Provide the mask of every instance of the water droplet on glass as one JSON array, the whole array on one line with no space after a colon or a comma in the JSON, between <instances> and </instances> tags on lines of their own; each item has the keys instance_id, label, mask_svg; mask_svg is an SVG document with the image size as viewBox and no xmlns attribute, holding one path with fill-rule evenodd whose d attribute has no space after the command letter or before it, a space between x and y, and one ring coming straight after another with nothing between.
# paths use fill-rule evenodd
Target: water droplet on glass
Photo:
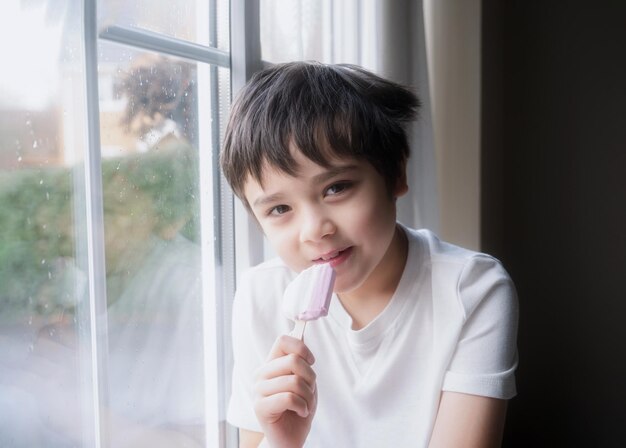
<instances>
[{"instance_id":1,"label":"water droplet on glass","mask_svg":"<svg viewBox=\"0 0 626 448\"><path fill-rule=\"evenodd\" d=\"M46 192L46 199L49 200L50 198L49 192Z\"/></svg>"},{"instance_id":2,"label":"water droplet on glass","mask_svg":"<svg viewBox=\"0 0 626 448\"><path fill-rule=\"evenodd\" d=\"M22 161L22 157L20 155L17 159L18 162L21 162Z\"/></svg>"},{"instance_id":3,"label":"water droplet on glass","mask_svg":"<svg viewBox=\"0 0 626 448\"><path fill-rule=\"evenodd\" d=\"M38 147L38 143L37 140L35 140L32 147L34 148L32 149L36 149Z\"/></svg>"},{"instance_id":4,"label":"water droplet on glass","mask_svg":"<svg viewBox=\"0 0 626 448\"><path fill-rule=\"evenodd\" d=\"M48 271L48 279L52 279L52 276L51 271Z\"/></svg>"},{"instance_id":5,"label":"water droplet on glass","mask_svg":"<svg viewBox=\"0 0 626 448\"><path fill-rule=\"evenodd\" d=\"M28 347L28 351L31 352L35 351L34 350L34 344L32 343L30 343Z\"/></svg>"},{"instance_id":6,"label":"water droplet on glass","mask_svg":"<svg viewBox=\"0 0 626 448\"><path fill-rule=\"evenodd\" d=\"M41 179L39 183L41 185L43 185L43 179Z\"/></svg>"},{"instance_id":7,"label":"water droplet on glass","mask_svg":"<svg viewBox=\"0 0 626 448\"><path fill-rule=\"evenodd\" d=\"M42 265L46 263L46 260L44 259L42 259L41 262Z\"/></svg>"}]
</instances>

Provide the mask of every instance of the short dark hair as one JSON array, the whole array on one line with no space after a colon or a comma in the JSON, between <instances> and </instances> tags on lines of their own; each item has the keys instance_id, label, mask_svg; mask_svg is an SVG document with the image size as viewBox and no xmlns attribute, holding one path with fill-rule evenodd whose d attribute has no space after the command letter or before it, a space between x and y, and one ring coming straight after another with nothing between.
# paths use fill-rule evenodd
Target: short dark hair
<instances>
[{"instance_id":1,"label":"short dark hair","mask_svg":"<svg viewBox=\"0 0 626 448\"><path fill-rule=\"evenodd\" d=\"M307 158L322 166L329 166L328 147L334 155L367 160L384 178L387 188L391 192L403 169L410 152L405 125L417 117L420 101L410 89L380 77L358 66L346 64L324 64L316 62L294 62L275 65L255 74L240 92L233 104L221 154L221 165L225 176L235 193L249 207L242 191L249 176L261 183L265 163L291 175L295 175L296 164L288 149L293 143Z\"/></svg>"}]
</instances>

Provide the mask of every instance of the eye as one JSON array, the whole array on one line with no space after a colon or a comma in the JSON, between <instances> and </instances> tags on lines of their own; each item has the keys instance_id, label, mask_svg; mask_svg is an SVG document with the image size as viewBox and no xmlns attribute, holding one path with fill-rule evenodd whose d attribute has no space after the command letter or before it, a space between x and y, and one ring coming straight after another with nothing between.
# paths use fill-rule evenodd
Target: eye
<instances>
[{"instance_id":1,"label":"eye","mask_svg":"<svg viewBox=\"0 0 626 448\"><path fill-rule=\"evenodd\" d=\"M337 195L349 189L352 185L352 183L350 182L342 181L344 182L340 182L330 185L325 191L325 195L328 196L332 196Z\"/></svg>"},{"instance_id":2,"label":"eye","mask_svg":"<svg viewBox=\"0 0 626 448\"><path fill-rule=\"evenodd\" d=\"M290 207L286 205L278 205L269 209L267 213L268 216L279 216L284 214L290 211Z\"/></svg>"}]
</instances>

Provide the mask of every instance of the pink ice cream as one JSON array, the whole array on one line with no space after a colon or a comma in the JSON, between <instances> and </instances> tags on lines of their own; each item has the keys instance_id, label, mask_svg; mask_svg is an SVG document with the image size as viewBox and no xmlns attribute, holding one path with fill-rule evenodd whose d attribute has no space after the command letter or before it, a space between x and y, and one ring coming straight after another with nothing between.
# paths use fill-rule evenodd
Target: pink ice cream
<instances>
[{"instance_id":1,"label":"pink ice cream","mask_svg":"<svg viewBox=\"0 0 626 448\"><path fill-rule=\"evenodd\" d=\"M328 314L330 303L332 296L335 278L335 272L327 262L322 264L316 264L304 270L290 283L285 291L283 299L283 310L285 315L292 320L308 321L315 320Z\"/></svg>"}]
</instances>

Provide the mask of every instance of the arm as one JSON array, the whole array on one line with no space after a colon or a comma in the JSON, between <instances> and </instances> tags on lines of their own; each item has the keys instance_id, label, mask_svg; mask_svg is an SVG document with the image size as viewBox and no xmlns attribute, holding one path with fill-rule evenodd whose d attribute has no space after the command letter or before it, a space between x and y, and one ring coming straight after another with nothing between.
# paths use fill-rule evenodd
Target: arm
<instances>
[{"instance_id":1,"label":"arm","mask_svg":"<svg viewBox=\"0 0 626 448\"><path fill-rule=\"evenodd\" d=\"M257 448L263 439L263 433L247 430L239 429L239 448Z\"/></svg>"},{"instance_id":2,"label":"arm","mask_svg":"<svg viewBox=\"0 0 626 448\"><path fill-rule=\"evenodd\" d=\"M452 358L445 374L439 407L430 441L431 448L460 446L474 448L500 447L505 421L507 400L516 394L514 373L517 366L517 352L516 341L518 317L518 303L515 288L508 274L496 259L483 255L476 255L466 264L456 284L452 284L457 290L457 299L462 306L465 320ZM443 292L448 284L443 276L438 283Z\"/></svg>"},{"instance_id":3,"label":"arm","mask_svg":"<svg viewBox=\"0 0 626 448\"><path fill-rule=\"evenodd\" d=\"M428 448L443 448L461 446L469 448L495 448L501 446L502 436L505 421L507 401L499 399L467 394L443 391L431 439Z\"/></svg>"}]
</instances>

